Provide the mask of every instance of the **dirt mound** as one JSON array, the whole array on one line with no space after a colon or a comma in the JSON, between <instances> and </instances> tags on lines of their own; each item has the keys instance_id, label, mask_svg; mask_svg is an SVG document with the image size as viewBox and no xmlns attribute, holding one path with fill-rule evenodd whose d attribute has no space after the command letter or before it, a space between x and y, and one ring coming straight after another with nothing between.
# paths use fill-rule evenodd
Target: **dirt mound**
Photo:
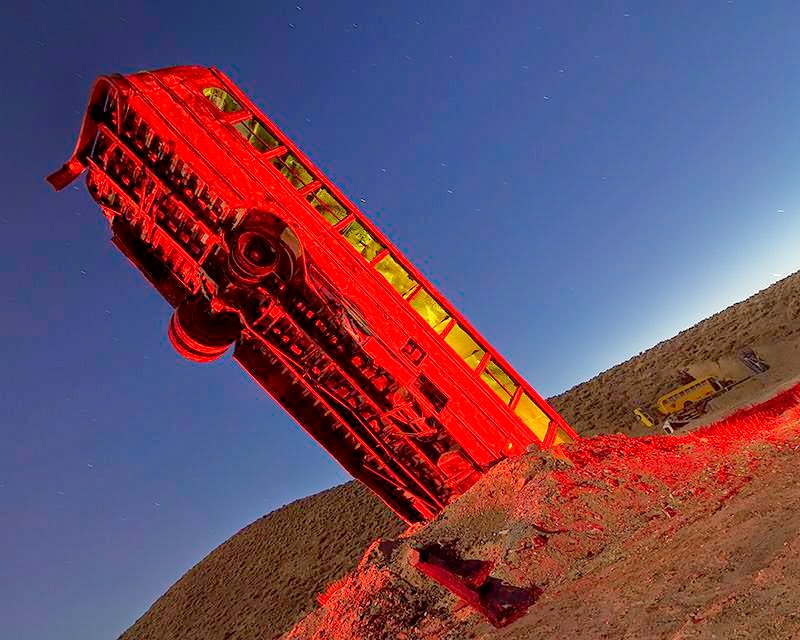
<instances>
[{"instance_id":1,"label":"dirt mound","mask_svg":"<svg viewBox=\"0 0 800 640\"><path fill-rule=\"evenodd\" d=\"M375 537L396 535L402 525L371 493L351 483L289 505L244 529L205 558L166 593L121 637L125 640L175 638L225 638L240 640L267 638L284 631L314 605L314 595L355 567L364 549ZM671 339L550 400L583 435L621 431L635 435L645 433L633 420L632 408L649 404L675 383L676 369L687 368L697 375L722 367L727 374L740 348L753 347L772 364L770 371L713 402L711 416L718 417L725 412L767 396L800 374L800 272L694 326Z\"/></svg>"},{"instance_id":2,"label":"dirt mound","mask_svg":"<svg viewBox=\"0 0 800 640\"><path fill-rule=\"evenodd\" d=\"M354 568L364 549L378 536L398 535L403 525L368 489L357 483L351 482L288 505L254 522L220 546L179 580L122 636L121 640L163 640L169 638L184 640L241 640L245 638L269 639L283 632L313 606L313 595L324 590L327 584Z\"/></svg>"},{"instance_id":3,"label":"dirt mound","mask_svg":"<svg viewBox=\"0 0 800 640\"><path fill-rule=\"evenodd\" d=\"M528 640L558 637L617 638L796 638L800 632L800 619L794 587L800 574L800 485L796 473L800 451L800 385L766 403L697 432L678 437L660 436L636 439L619 434L584 440L567 447L574 466L537 453L500 464L433 522L395 541L372 546L358 571L330 587L325 605L298 624L283 640L437 640L471 638ZM495 629L459 600L418 573L409 563L413 548L446 547L454 557L469 561L489 561L492 580L509 590L524 591L536 600L526 615L504 629Z\"/></svg>"},{"instance_id":4,"label":"dirt mound","mask_svg":"<svg viewBox=\"0 0 800 640\"><path fill-rule=\"evenodd\" d=\"M747 372L736 362L739 351L752 347L775 366L766 377L748 384L737 394L738 404L754 401L766 382L780 383L800 374L800 272L785 278L742 302L735 304L671 338L591 379L549 399L553 405L580 434L586 436L619 431L641 436L647 432L634 421L632 411L638 406L649 407L659 396L677 385L677 374L682 368L697 376L719 374L737 378Z\"/></svg>"}]
</instances>

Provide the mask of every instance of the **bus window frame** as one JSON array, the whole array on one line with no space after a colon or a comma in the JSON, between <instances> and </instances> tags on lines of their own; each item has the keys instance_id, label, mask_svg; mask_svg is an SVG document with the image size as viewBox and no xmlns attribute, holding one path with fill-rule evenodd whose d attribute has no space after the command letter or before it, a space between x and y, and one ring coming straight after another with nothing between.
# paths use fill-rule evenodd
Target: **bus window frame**
<instances>
[{"instance_id":1,"label":"bus window frame","mask_svg":"<svg viewBox=\"0 0 800 640\"><path fill-rule=\"evenodd\" d=\"M313 184L317 185L315 189L308 188L301 190L300 195L302 195L308 206L312 211L312 215L316 215L326 221L330 227L335 227L352 214L345 205L341 203L319 176ZM325 191L328 196L344 211L344 215L333 223L328 219L323 211L314 206L314 201L317 200L324 205L325 204L318 196L320 191ZM332 209L327 210L332 212Z\"/></svg>"},{"instance_id":2,"label":"bus window frame","mask_svg":"<svg viewBox=\"0 0 800 640\"><path fill-rule=\"evenodd\" d=\"M380 274L385 282L388 283L390 288L405 301L408 301L409 297L416 295L417 291L421 288L421 284L411 276L388 248L384 247L369 263L373 270ZM379 270L378 266L388 259L398 268L399 268L411 284L406 293L402 293L386 276L383 272Z\"/></svg>"},{"instance_id":3,"label":"bus window frame","mask_svg":"<svg viewBox=\"0 0 800 640\"><path fill-rule=\"evenodd\" d=\"M270 163L277 172L293 189L298 195L302 195L305 200L305 195L301 193L315 182L319 180L300 158L289 149L287 153L271 158ZM308 175L309 179L308 183L304 183L299 178L299 173L292 171L291 165L287 162L288 158L292 158L294 166L298 167ZM295 185L292 177L297 178L300 183L300 186ZM281 170L281 166L286 168L288 175Z\"/></svg>"},{"instance_id":4,"label":"bus window frame","mask_svg":"<svg viewBox=\"0 0 800 640\"><path fill-rule=\"evenodd\" d=\"M503 402L505 406L510 407L511 403L521 386L517 378L508 373L507 369L498 362L496 358L489 358L486 362L482 362L482 367L479 376L480 380L484 384L502 401L502 397L490 384L484 377L484 374L492 379L508 396L508 400ZM503 383L488 370L488 364L493 361L496 368L507 377L514 386L513 390L509 392Z\"/></svg>"},{"instance_id":5,"label":"bus window frame","mask_svg":"<svg viewBox=\"0 0 800 640\"><path fill-rule=\"evenodd\" d=\"M231 123L250 117L257 118L281 144L275 149L260 154L248 143L254 156L262 159L264 166L280 173L269 158L265 157L266 153L278 155L289 153L295 156L322 185L347 211L347 216L335 224L328 227L329 231L336 233L345 244L350 244L340 231L355 219L383 247L394 246L380 229L364 216L349 198L319 170L303 151L281 132L280 128L252 102L250 98L218 69L211 68L216 81L214 86L222 88L243 107L240 111L229 113L218 112L218 116ZM438 335L412 307L408 309L410 316L415 316L420 326L425 326L444 343L443 339L456 324L470 336L484 352L482 359L473 370L450 345L442 345L442 351L447 352L454 361L459 361L465 373L474 378L479 378L489 360L493 359L517 385L517 396L520 389L529 395L535 403L550 419L562 426L569 437L577 436L574 431L553 408L510 364L455 307L434 288L424 274L401 253L392 253L393 257L414 280L427 282L428 291L451 318L450 325ZM509 409L509 404L504 403L485 382L482 386L486 394ZM375 278L400 298L388 282L379 273L372 269ZM300 198L313 214L321 218L320 213L304 198ZM509 414L522 423L511 410ZM425 288L419 284L417 291Z\"/></svg>"},{"instance_id":6,"label":"bus window frame","mask_svg":"<svg viewBox=\"0 0 800 640\"><path fill-rule=\"evenodd\" d=\"M240 101L223 87L209 85L204 87L199 91L208 104L214 107L214 108L218 116L229 117L235 114L237 116L246 110L242 105ZM206 92L213 90L221 92L235 104L237 108L232 110L226 110L217 105L217 104Z\"/></svg>"},{"instance_id":7,"label":"bus window frame","mask_svg":"<svg viewBox=\"0 0 800 640\"><path fill-rule=\"evenodd\" d=\"M411 308L437 336L441 336L442 331L449 325L453 317L446 307L441 304L440 300L417 281L417 286L405 299ZM423 294L444 313L444 317L434 327L423 315L421 310L414 306L414 302ZM435 327L446 321L446 323L441 332L437 331Z\"/></svg>"},{"instance_id":8,"label":"bus window frame","mask_svg":"<svg viewBox=\"0 0 800 640\"><path fill-rule=\"evenodd\" d=\"M284 149L284 153L288 151L284 142L273 131L268 125L254 115L245 112L245 117L234 119L229 121L237 135L255 151L262 158L266 155L279 149ZM244 123L248 121L253 121L260 126L274 139L277 144L273 147L268 147L255 131ZM261 142L265 145L265 149L259 150L250 140L250 138L245 136L237 126L240 124ZM269 162L277 155L283 155L278 153L270 155Z\"/></svg>"}]
</instances>

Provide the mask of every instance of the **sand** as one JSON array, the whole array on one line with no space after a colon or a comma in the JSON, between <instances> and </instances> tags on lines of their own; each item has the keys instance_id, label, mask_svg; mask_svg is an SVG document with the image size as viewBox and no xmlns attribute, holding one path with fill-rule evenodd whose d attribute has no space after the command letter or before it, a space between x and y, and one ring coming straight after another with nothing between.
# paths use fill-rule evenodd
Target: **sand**
<instances>
[{"instance_id":1,"label":"sand","mask_svg":"<svg viewBox=\"0 0 800 640\"><path fill-rule=\"evenodd\" d=\"M378 537L395 537L402 525L378 500L358 485L351 483L296 502L261 519L236 534L183 576L121 637L125 640L160 640L164 638L244 640L279 637L316 605L316 596L328 585L354 569L371 541ZM737 355L743 348L753 348L773 366L770 370L711 402L708 415L686 430L721 417L742 406L768 398L800 378L800 276L799 272L594 378L550 400L583 435L618 433L637 435L651 434L633 419L632 409L653 403L658 396L676 385L677 369L689 369L694 375L711 374L737 377L746 373L737 363ZM672 589L685 590L684 581L691 585L690 592L716 592L729 579L745 570L733 561L698 569L698 576L687 575L685 558L717 553L714 545L735 544L735 540L725 542L726 528L735 525L718 514L711 514L708 526L677 533L661 541L670 550L648 574L648 559L616 569L613 565L603 570L611 575L619 569L640 582L624 606L631 611L644 608L669 618L672 605L661 607L658 593ZM773 472L754 480L747 490L755 497L731 517L747 527L734 535L744 543L758 546L758 526L763 513L780 513L787 526L787 562L796 562L799 543L790 534L796 518L786 504L799 498L795 486L785 485L780 465L789 470L797 460L776 460ZM581 586L579 582L563 587L564 608L554 600L552 606L577 624L566 637L602 637L602 626L592 634L584 635L580 621L596 620L596 607L609 608L602 581ZM739 595L737 602L750 602L755 617L766 618L757 608L770 606L768 590ZM697 638L695 624L686 629L666 638ZM520 635L499 635L486 637L518 638L539 637L533 631ZM768 576L778 565L762 566ZM730 607L722 603L719 611L730 612ZM777 537L775 551L784 543ZM642 633L628 637L653 637Z\"/></svg>"},{"instance_id":2,"label":"sand","mask_svg":"<svg viewBox=\"0 0 800 640\"><path fill-rule=\"evenodd\" d=\"M719 410L710 417L715 419L738 406L755 401L791 384L800 374L800 271L781 280L763 291L712 316L672 338L550 399L551 403L582 436L620 431L634 436L652 433L635 421L632 411L639 406L647 408L656 419L660 417L652 407L659 396L678 385L678 370L685 369L695 376L716 375L738 379L751 372L738 362L738 354L745 349L753 349L772 365L770 371L713 403L712 407Z\"/></svg>"},{"instance_id":3,"label":"sand","mask_svg":"<svg viewBox=\"0 0 800 640\"><path fill-rule=\"evenodd\" d=\"M791 639L800 637L800 612L796 587L800 572L800 484L796 472L800 456L800 385L758 408L691 434L634 438L618 434L585 439L567 448L574 467L537 452L500 464L428 526L371 550L358 570L334 586L325 605L301 621L283 640L549 640L553 638L648 638L670 640L686 638L750 638ZM505 628L496 629L450 593L422 576L408 563L413 549L434 544L446 548L463 560L491 562L491 578L536 600L522 617Z\"/></svg>"}]
</instances>

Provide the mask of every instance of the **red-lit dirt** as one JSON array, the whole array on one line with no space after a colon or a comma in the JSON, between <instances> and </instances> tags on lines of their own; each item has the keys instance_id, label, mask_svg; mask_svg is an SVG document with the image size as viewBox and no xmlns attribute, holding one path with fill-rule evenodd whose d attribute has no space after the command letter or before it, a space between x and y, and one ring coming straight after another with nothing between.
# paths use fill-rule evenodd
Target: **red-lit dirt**
<instances>
[{"instance_id":1,"label":"red-lit dirt","mask_svg":"<svg viewBox=\"0 0 800 640\"><path fill-rule=\"evenodd\" d=\"M284 640L352 640L600 638L800 638L800 596L796 590L800 576L800 477L797 473L800 448L800 385L759 406L742 411L710 427L678 437L659 436L637 439L610 434L582 441L567 448L574 467L536 452L500 465L432 523L393 541L372 546L358 570L329 588L321 600L326 603L284 636ZM412 548L433 543L449 547L462 558L494 561L492 576L509 585L542 593L526 615L506 628L496 630L453 596L418 573L407 561Z\"/></svg>"},{"instance_id":2,"label":"red-lit dirt","mask_svg":"<svg viewBox=\"0 0 800 640\"><path fill-rule=\"evenodd\" d=\"M351 482L290 504L257 520L218 547L182 577L160 598L121 636L119 640L231 640L270 639L289 628L293 622L313 608L315 594L321 592L330 581L353 569L364 549L379 535L398 535L404 526L363 484Z\"/></svg>"},{"instance_id":3,"label":"red-lit dirt","mask_svg":"<svg viewBox=\"0 0 800 640\"><path fill-rule=\"evenodd\" d=\"M278 637L314 606L316 593L355 567L368 544L378 536L397 536L401 522L363 487L352 483L300 500L260 519L233 536L186 573L121 636L121 640L204 639L249 640ZM798 521L791 510L798 497L792 478L795 461L768 446L767 470L755 476L737 498L718 513L709 515L689 501L676 522L656 512L650 526L677 527L691 512L709 521L666 531L659 556L655 536L642 542L609 543L611 550L599 554L601 565L581 582L574 573L566 582L548 588L527 618L498 633L479 625L469 628L478 637L507 638L537 638L536 624L547 630L546 616L561 616L555 629L575 629L575 637L597 638L607 630L601 612L610 611L609 625L631 625L630 638L671 637L640 625L685 614L690 605L674 602L673 594L706 603L704 591L715 592L737 576L745 581L763 560L780 551L782 531ZM747 371L737 360L738 350L752 347L770 363L771 368L712 401L707 419L718 419L734 409L766 399L800 379L800 271L588 381L549 400L584 435L649 433L634 420L632 410L637 406L650 407L660 393L676 385L677 369L687 369L694 375L722 375L737 379ZM771 587L762 585L753 594L736 596L748 620L771 619ZM797 582L796 546L788 546L786 575ZM714 559L740 556L752 559L731 571ZM691 638L714 626L693 624L675 638ZM481 511L474 525L485 530L496 521ZM800 599L785 598L786 605L800 611ZM738 609L727 604L722 613L727 617ZM615 439L600 439L598 446L611 446ZM774 520L776 533L762 533ZM630 584L623 589L617 582L623 575ZM628 617L639 614L639 627ZM427 590L430 581L414 582ZM613 563L615 557L625 558L625 563ZM785 526L777 518L785 511ZM777 563L763 575L773 575ZM764 638L781 637L765 631ZM611 637L626 637L617 630ZM499 523L493 536L505 526ZM599 620L597 628L588 621ZM418 581L415 571L409 579ZM466 522L457 525L466 531Z\"/></svg>"}]
</instances>

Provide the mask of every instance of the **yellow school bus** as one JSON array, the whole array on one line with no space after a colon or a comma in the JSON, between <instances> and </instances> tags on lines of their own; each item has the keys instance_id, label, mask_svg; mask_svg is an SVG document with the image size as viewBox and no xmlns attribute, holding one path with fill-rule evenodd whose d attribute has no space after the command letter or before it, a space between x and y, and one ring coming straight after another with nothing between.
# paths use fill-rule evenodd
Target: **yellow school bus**
<instances>
[{"instance_id":1,"label":"yellow school bus","mask_svg":"<svg viewBox=\"0 0 800 640\"><path fill-rule=\"evenodd\" d=\"M681 386L661 396L656 403L657 409L664 415L670 415L688 409L705 401L716 394L724 388L721 382L712 375Z\"/></svg>"}]
</instances>

